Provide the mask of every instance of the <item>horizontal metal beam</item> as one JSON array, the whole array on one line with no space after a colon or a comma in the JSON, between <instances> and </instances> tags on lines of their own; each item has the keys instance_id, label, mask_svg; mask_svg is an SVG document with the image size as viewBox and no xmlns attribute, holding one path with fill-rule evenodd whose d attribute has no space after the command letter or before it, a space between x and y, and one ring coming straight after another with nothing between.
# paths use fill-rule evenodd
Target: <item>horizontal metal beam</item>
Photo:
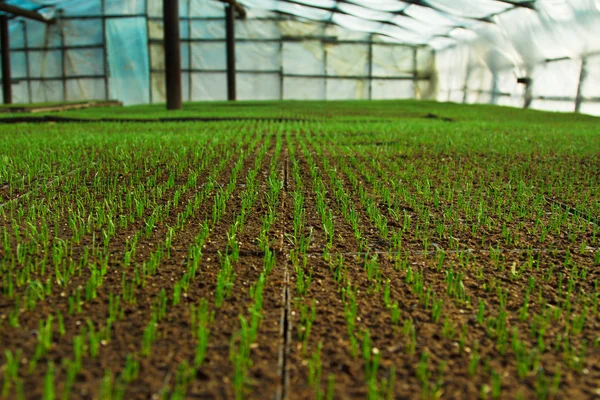
<instances>
[{"instance_id":1,"label":"horizontal metal beam","mask_svg":"<svg viewBox=\"0 0 600 400\"><path fill-rule=\"evenodd\" d=\"M81 45L59 46L35 47L19 47L11 48L11 53L20 52L44 52L48 51L77 50L103 49L105 45L99 44L95 45Z\"/></svg>"},{"instance_id":2,"label":"horizontal metal beam","mask_svg":"<svg viewBox=\"0 0 600 400\"><path fill-rule=\"evenodd\" d=\"M341 79L364 80L414 80L414 75L392 76L370 76L366 75L362 76L355 75L349 76L327 75L294 74L287 74L283 73L281 77L296 78L329 79ZM220 73L227 74L227 69L199 69L189 68L187 69L182 69L182 72L187 73ZM268 74L277 75L281 74L281 70L237 70L235 74ZM417 80L430 80L432 76L425 74L417 76ZM151 73L164 73L164 69L151 69Z\"/></svg>"},{"instance_id":3,"label":"horizontal metal beam","mask_svg":"<svg viewBox=\"0 0 600 400\"><path fill-rule=\"evenodd\" d=\"M342 76L320 75L294 74L285 74L282 76L293 78L313 78L332 79L336 79L367 80L371 79L376 81L379 80L415 80L413 79L422 80L430 80L431 76L427 75L423 75L415 77L411 75L390 77L386 76Z\"/></svg>"},{"instance_id":4,"label":"horizontal metal beam","mask_svg":"<svg viewBox=\"0 0 600 400\"><path fill-rule=\"evenodd\" d=\"M560 61L571 60L572 58L568 56L563 56L565 57L552 58L548 58L544 60L545 63L560 62Z\"/></svg>"},{"instance_id":5,"label":"horizontal metal beam","mask_svg":"<svg viewBox=\"0 0 600 400\"><path fill-rule=\"evenodd\" d=\"M531 99L534 100L559 101L575 102L577 98L566 96L532 96ZM466 92L474 94L495 94L496 96L509 97L513 96L513 93L503 92L494 92L490 90L476 89L470 89ZM581 97L581 102L584 103L586 102L591 103L600 103L600 97ZM464 89L450 89L449 92L462 92Z\"/></svg>"},{"instance_id":6,"label":"horizontal metal beam","mask_svg":"<svg viewBox=\"0 0 600 400\"><path fill-rule=\"evenodd\" d=\"M228 71L225 69L212 69L182 68L182 72L187 73L225 73ZM282 71L278 70L241 70L237 69L236 73L267 74L278 74ZM152 73L164 73L164 69L158 69L154 68L149 71Z\"/></svg>"},{"instance_id":7,"label":"horizontal metal beam","mask_svg":"<svg viewBox=\"0 0 600 400\"><path fill-rule=\"evenodd\" d=\"M522 2L510 0L496 0L496 1L512 5L513 6L519 8L526 8L528 9L535 10L535 0L528 1Z\"/></svg>"},{"instance_id":8,"label":"horizontal metal beam","mask_svg":"<svg viewBox=\"0 0 600 400\"><path fill-rule=\"evenodd\" d=\"M53 24L57 21L53 18L48 20L38 13L34 11L25 9L7 4L3 2L0 2L0 11L10 14L30 19L35 20L49 24Z\"/></svg>"},{"instance_id":9,"label":"horizontal metal beam","mask_svg":"<svg viewBox=\"0 0 600 400\"><path fill-rule=\"evenodd\" d=\"M182 19L194 21L223 21L225 17L221 16L184 16L186 17L181 17ZM252 21L281 21L282 19L278 17L269 16L265 17L255 16L257 17L252 17ZM140 15L149 20L162 20L161 17L153 16L147 16L146 14ZM77 17L69 17L72 18L79 18ZM125 17L129 17L126 14Z\"/></svg>"},{"instance_id":10,"label":"horizontal metal beam","mask_svg":"<svg viewBox=\"0 0 600 400\"><path fill-rule=\"evenodd\" d=\"M56 81L86 79L105 79L105 75L79 75L75 76L66 76L63 78L62 76L52 77L25 77L13 78L13 84L18 84L22 82L31 81L41 81L39 82L48 81Z\"/></svg>"},{"instance_id":11,"label":"horizontal metal beam","mask_svg":"<svg viewBox=\"0 0 600 400\"><path fill-rule=\"evenodd\" d=\"M250 38L236 38L236 43L268 43L291 42L318 41L330 44L361 44L377 46L390 46L411 48L412 49L420 46L415 46L403 43L385 42L373 42L362 40L329 40L325 38L313 37L291 37L287 37L266 39ZM185 43L225 43L227 39L223 38L182 38L180 42ZM149 44L162 44L162 39L149 39Z\"/></svg>"},{"instance_id":12,"label":"horizontal metal beam","mask_svg":"<svg viewBox=\"0 0 600 400\"><path fill-rule=\"evenodd\" d=\"M149 16L146 14L135 13L133 14L111 14L92 16L94 15L82 16L61 16L61 20L97 20L121 18L145 18L151 21L162 21L162 17L158 16ZM193 21L223 21L225 17L219 16L186 16L181 18L181 19ZM265 21L280 21L282 18L272 17L253 17L252 20Z\"/></svg>"},{"instance_id":13,"label":"horizontal metal beam","mask_svg":"<svg viewBox=\"0 0 600 400\"><path fill-rule=\"evenodd\" d=\"M316 5L310 5L305 3L301 1L293 0L278 0L297 6L302 6L317 9L322 11L331 12L331 18L329 19L330 23L334 14L344 15L357 18L361 18L351 13L341 10L336 6L332 7L328 7ZM387 20L381 20L369 19L369 21L375 22L383 25L392 26L397 28L399 27L405 30L416 33L420 33L415 30ZM404 13L404 11L399 11L395 12L385 11L389 14L400 15L410 19L414 19L413 17ZM355 4L341 0L337 0L337 3L347 3L355 5ZM375 8L360 6L370 10L378 10ZM294 14L286 13L281 11L279 12L296 16ZM428 5L424 5L427 7L435 9L435 8Z\"/></svg>"}]
</instances>

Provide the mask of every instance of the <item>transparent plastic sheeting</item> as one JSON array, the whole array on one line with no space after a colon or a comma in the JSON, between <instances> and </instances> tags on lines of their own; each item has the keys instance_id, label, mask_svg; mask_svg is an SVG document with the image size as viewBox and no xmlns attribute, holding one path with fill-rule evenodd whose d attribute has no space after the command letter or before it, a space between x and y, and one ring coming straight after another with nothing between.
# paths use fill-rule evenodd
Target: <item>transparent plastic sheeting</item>
<instances>
[{"instance_id":1,"label":"transparent plastic sheeting","mask_svg":"<svg viewBox=\"0 0 600 400\"><path fill-rule=\"evenodd\" d=\"M162 0L104 0L24 1L8 0L11 4L38 11L46 16L59 18L55 26L18 18L10 20L14 102L65 101L92 99L118 99L129 105L165 101L163 30L162 21ZM399 42L384 44L390 38L361 31L354 31L326 22L295 18L261 8L249 8L247 20L236 20L237 54L237 94L239 99L345 99L410 98L433 93L431 85L425 90L411 78L412 74L432 75L433 53L427 48L420 49L417 56L413 48ZM226 99L224 3L214 0L180 0L182 47L182 90L185 101L222 100Z\"/></svg>"},{"instance_id":2,"label":"transparent plastic sheeting","mask_svg":"<svg viewBox=\"0 0 600 400\"><path fill-rule=\"evenodd\" d=\"M490 103L520 107L528 94L532 107L550 110L573 111L578 98L581 112L598 114L600 97L600 42L594 40L600 33L600 0L423 0L419 5L397 0L237 0L248 10L248 19L236 21L237 55L238 99L436 98L443 101ZM162 0L6 0L10 4L38 11L44 15L59 17L59 24L49 27L36 21L10 20L15 101L76 100L86 98L118 98L129 104L164 101L163 51ZM224 5L217 0L180 0L182 51L184 98L188 100L224 99L226 95ZM528 91L516 78L530 78L532 83ZM61 52L62 44L79 48ZM109 73L107 79L89 78ZM431 79L406 79L414 75Z\"/></svg>"},{"instance_id":3,"label":"transparent plastic sheeting","mask_svg":"<svg viewBox=\"0 0 600 400\"><path fill-rule=\"evenodd\" d=\"M423 44L436 50L437 83L436 98L443 101L488 103L521 107L525 104L525 86L517 83L517 78L530 78L532 83L528 94L531 98L530 107L555 111L576 111L577 98L581 104L578 111L596 114L599 107L596 103L600 101L600 86L597 79L600 69L600 42L596 39L600 33L600 0L536 0L532 9L529 1L465 0L427 0L423 2L427 7L394 0L351 0L341 3L331 0L297 0L290 2L275 0L239 0L249 7L263 8L314 20L329 21L351 30L376 34L388 39L416 45Z\"/></svg>"},{"instance_id":4,"label":"transparent plastic sheeting","mask_svg":"<svg viewBox=\"0 0 600 400\"><path fill-rule=\"evenodd\" d=\"M110 73L111 95L126 104L146 103L150 102L150 95L147 89L150 77L150 72L148 60L148 51L147 38L145 34L146 28L146 19L139 17L115 18L107 20L107 48L112 49L108 54L108 62Z\"/></svg>"},{"instance_id":5,"label":"transparent plastic sheeting","mask_svg":"<svg viewBox=\"0 0 600 400\"><path fill-rule=\"evenodd\" d=\"M525 100L525 87L517 83L517 78L531 78L531 107L551 111L576 111L576 98L581 100L580 112L599 115L600 87L597 80L600 69L600 43L596 39L600 33L600 2L589 0L575 0L563 1L537 0L535 10L523 8L512 9L491 18L494 23L483 23L477 26L468 40L455 43L437 52L436 63L438 70L438 100L481 102L522 107Z\"/></svg>"},{"instance_id":6,"label":"transparent plastic sheeting","mask_svg":"<svg viewBox=\"0 0 600 400\"><path fill-rule=\"evenodd\" d=\"M369 44L367 36L318 22L270 19L253 20L236 21L236 37L240 40L236 45L237 94L239 99L355 99L382 98L411 98L415 96L415 87L411 78L415 71L425 74L432 74L433 56L429 49L424 48L419 51L419 57L414 59L415 49L401 44L395 45L373 43ZM190 21L189 34L189 39L199 41L184 44L182 48L182 65L184 70L188 64L194 72L183 74L183 94L185 100L226 100L226 65L223 20ZM152 71L164 69L164 51L161 43L151 41L162 38L162 24L157 21L149 31L151 42L150 52ZM163 101L165 94L163 73L155 72L152 76L152 101ZM351 43L323 42L319 37L334 37L345 40L359 40L364 42ZM285 41L284 37L305 38L300 40ZM369 80L369 69L373 76ZM369 59L369 46L372 53Z\"/></svg>"}]
</instances>

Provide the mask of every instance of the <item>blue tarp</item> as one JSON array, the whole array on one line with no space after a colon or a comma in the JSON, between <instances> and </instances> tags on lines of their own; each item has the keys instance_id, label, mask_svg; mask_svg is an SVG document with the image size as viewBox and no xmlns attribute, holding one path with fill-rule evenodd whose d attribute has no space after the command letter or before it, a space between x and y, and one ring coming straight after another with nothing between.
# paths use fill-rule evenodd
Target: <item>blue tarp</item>
<instances>
[{"instance_id":1,"label":"blue tarp","mask_svg":"<svg viewBox=\"0 0 600 400\"><path fill-rule=\"evenodd\" d=\"M35 10L46 18L66 16L58 25L48 25L37 21L20 18L11 19L10 25L11 43L11 60L13 79L18 82L13 83L14 102L65 101L108 98L121 100L126 104L149 103L150 70L149 66L147 25L145 18L120 18L127 15L146 14L146 0L123 1L119 0L104 0L104 15L120 17L102 19L103 4L102 0L7 0L7 4L30 10ZM106 61L109 65L108 94L104 77ZM64 74L68 79L66 85L56 79ZM28 86L22 79L28 76L34 79ZM61 49L63 45L70 49L63 54ZM27 61L25 48L29 48ZM76 19L82 16L86 19Z\"/></svg>"},{"instance_id":2,"label":"blue tarp","mask_svg":"<svg viewBox=\"0 0 600 400\"><path fill-rule=\"evenodd\" d=\"M110 73L110 91L111 97L118 99L126 104L150 103L149 87L150 75L146 27L146 19L138 17L131 18L116 18L107 20L107 35L108 61Z\"/></svg>"}]
</instances>

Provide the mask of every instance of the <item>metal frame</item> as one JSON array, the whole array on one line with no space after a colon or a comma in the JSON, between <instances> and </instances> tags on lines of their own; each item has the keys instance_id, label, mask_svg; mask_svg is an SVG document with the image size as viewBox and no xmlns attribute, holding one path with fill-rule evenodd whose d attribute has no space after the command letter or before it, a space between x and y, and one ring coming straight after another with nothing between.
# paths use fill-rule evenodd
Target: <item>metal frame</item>
<instances>
[{"instance_id":1,"label":"metal frame","mask_svg":"<svg viewBox=\"0 0 600 400\"><path fill-rule=\"evenodd\" d=\"M372 99L373 89L373 38L374 34L370 34L369 36L368 55L368 73L369 77L368 86L368 99Z\"/></svg>"},{"instance_id":2,"label":"metal frame","mask_svg":"<svg viewBox=\"0 0 600 400\"><path fill-rule=\"evenodd\" d=\"M188 71L188 101L193 101L193 96L192 75ZM192 20L190 14L191 4L191 0L187 0L187 4L188 14L186 19L188 27L188 35L191 35L191 24ZM192 68L191 61L192 46L191 42L187 42L188 54L188 68Z\"/></svg>"},{"instance_id":3,"label":"metal frame","mask_svg":"<svg viewBox=\"0 0 600 400\"><path fill-rule=\"evenodd\" d=\"M24 51L26 55L26 64L27 76L12 82L26 81L28 86L29 102L33 101L31 82L38 81L62 81L65 101L68 96L67 81L75 79L103 79L105 83L106 99L110 98L109 79L109 67L107 57L106 18L130 18L141 17L149 21L162 21L161 17L148 15L147 8L143 14L88 16L60 16L59 21L97 19L102 21L103 44L66 46L64 33L61 29L61 46L29 47L25 23L24 28L25 41L23 47L10 49L12 51ZM368 99L373 97L373 80L402 80L413 79L416 91L419 80L428 80L430 76L418 76L416 61L419 49L426 46L373 41L374 34L370 34L369 40L336 40L336 38L324 36L320 37L284 37L273 39L258 39L236 38L237 42L279 43L281 56L283 57L283 47L286 42L318 40L324 45L328 43L345 44L365 44L369 46L368 74L364 76L328 76L326 72L321 75L285 74L283 70L283 61L278 71L236 70L233 75L248 73L257 74L280 74L280 98L284 98L284 86L285 78L312 78L325 80L325 99L327 95L327 79L338 79L369 80ZM373 76L373 49L374 45L383 46L398 46L414 48L414 70L410 76L385 77ZM104 75L89 75L67 76L66 72L67 52L73 49L95 49L103 49L104 59ZM63 70L61 77L31 77L30 51L50 51L61 50ZM188 74L188 98L193 101L193 79L192 74L206 72L227 73L227 70L205 70L193 68L192 61L192 43L209 42L227 43L226 38L219 39L185 38L180 41L188 47L190 59L189 67L180 71ZM581 92L586 78L587 58L583 56L577 93L575 99L558 96L546 97L540 96L530 98L534 100L575 101L575 111L579 111L583 102L600 102L598 98L585 98ZM518 3L510 0L494 0L512 5L499 13L495 13L477 20L493 23L493 17L504 12L508 12L520 7L532 8L535 1ZM209 17L191 16L185 16L191 30L192 21L226 21L223 17ZM472 90L468 88L468 79L465 79L463 102L467 100L467 93L481 93L494 92L498 96L507 96L511 94L492 91ZM256 18L257 20L272 21L280 21L291 18L284 13L278 12L276 17ZM444 13L422 0L403 0L408 3L431 8ZM294 0L278 0L293 4L300 4L305 7L320 8L324 7L313 6ZM336 6L328 10L333 13L346 14ZM162 40L148 39L148 45L162 43ZM544 60L548 63L569 59L564 57L558 59ZM152 93L152 82L149 83L150 101L154 101ZM152 69L150 62L150 73L164 72L164 70ZM355 4L346 0L337 0L337 3ZM105 0L101 0L102 10L105 11ZM410 17L404 11L394 13ZM327 50L324 63L327 68ZM462 89L452 89L450 93ZM449 31L460 26L454 26Z\"/></svg>"},{"instance_id":4,"label":"metal frame","mask_svg":"<svg viewBox=\"0 0 600 400\"><path fill-rule=\"evenodd\" d=\"M226 13L225 15L226 37L226 52L227 74L227 83L228 101L236 101L236 68L235 39L235 13L233 4L228 4L225 8ZM189 55L191 60L191 50Z\"/></svg>"},{"instance_id":5,"label":"metal frame","mask_svg":"<svg viewBox=\"0 0 600 400\"><path fill-rule=\"evenodd\" d=\"M2 88L4 104L12 104L12 80L10 54L10 41L8 21L8 17L5 15L0 15L0 47L1 57L2 79Z\"/></svg>"},{"instance_id":6,"label":"metal frame","mask_svg":"<svg viewBox=\"0 0 600 400\"><path fill-rule=\"evenodd\" d=\"M587 77L587 56L583 56L581 62L580 72L579 77L576 97L575 100L575 105L574 112L579 113L584 99L582 94L583 86Z\"/></svg>"},{"instance_id":7,"label":"metal frame","mask_svg":"<svg viewBox=\"0 0 600 400\"><path fill-rule=\"evenodd\" d=\"M531 96L531 100L561 101L574 102L578 99L576 97L564 96ZM469 89L467 93L484 94L494 94L493 90L477 89ZM586 97L581 99L582 103L583 101L593 103L600 103L600 97ZM512 93L504 92L495 92L496 96L501 97L509 97L513 95ZM447 92L463 92L463 89L452 89Z\"/></svg>"},{"instance_id":8,"label":"metal frame","mask_svg":"<svg viewBox=\"0 0 600 400\"><path fill-rule=\"evenodd\" d=\"M28 94L28 100L30 104L33 98L32 87L30 78L31 76L30 66L31 62L30 61L30 53L28 45L27 25L26 20L21 20L23 32L24 47L26 67L27 88Z\"/></svg>"},{"instance_id":9,"label":"metal frame","mask_svg":"<svg viewBox=\"0 0 600 400\"><path fill-rule=\"evenodd\" d=\"M399 43L383 42L363 40L336 40L329 36L325 37L311 36L298 36L283 36L280 38L267 38L263 39L243 38L236 38L236 43L253 42L267 43L292 42L313 41L317 40L328 44L370 44L382 46L413 48L425 48L428 46L415 46L407 44ZM195 42L193 43L200 42L211 43L215 42L220 43L226 42L226 38L181 38L181 43ZM159 39L149 39L149 44L161 44L164 42Z\"/></svg>"},{"instance_id":10,"label":"metal frame","mask_svg":"<svg viewBox=\"0 0 600 400\"><path fill-rule=\"evenodd\" d=\"M285 99L284 87L286 78L324 79L325 100L327 96L327 80L341 80L346 79L368 81L368 99L373 99L373 82L382 80L391 81L410 80L414 82L416 91L418 81L431 80L430 76L417 73L416 57L419 50L428 47L399 43L374 41L376 34L369 34L369 40L339 40L332 36L288 36L284 35L279 38L258 39L252 38L236 38L234 42L243 43L279 43L280 55L280 68L276 70L235 70L235 76L246 73L259 74L278 75L280 80L280 88L279 99ZM354 76L328 75L326 69L324 74L297 74L283 73L283 51L285 43L316 41L320 41L324 49L324 56L323 63L327 69L327 55L326 44L357 44L368 45L368 73L364 75ZM373 50L374 46L384 46L408 48L413 49L413 70L409 74L394 76L379 76L373 75ZM181 70L182 73L187 73L190 81L190 99L192 99L192 86L193 75L199 73L222 73L229 77L227 66L222 69L202 69L196 68L192 65L193 43L219 43L224 44L227 52L227 31L224 38L181 38L181 43L189 46L190 66ZM226 16L221 17L186 17L186 21L220 21L226 25ZM282 13L278 13L278 17L258 18L256 20L281 21L291 19ZM164 73L164 69L152 68L152 60L150 60L150 75ZM164 42L160 39L148 39L148 46L160 45ZM160 21L160 18L148 17L148 21ZM332 23L318 22L327 25L336 25ZM155 101L151 93L151 101ZM150 58L153 53L149 50ZM229 92L227 98L231 99ZM150 90L152 94L152 86Z\"/></svg>"},{"instance_id":11,"label":"metal frame","mask_svg":"<svg viewBox=\"0 0 600 400\"><path fill-rule=\"evenodd\" d=\"M591 52L582 55L577 90L575 97L563 96L532 96L533 79L529 77L524 77L520 79L521 83L525 85L523 96L523 108L526 109L530 108L532 101L536 100L557 101L566 101L574 103L574 112L579 113L584 102L593 103L600 103L600 97L585 97L582 93L585 82L587 78L587 61L588 57L600 55L600 52ZM495 90L496 84L496 78L493 79L493 85L491 90L477 89L470 89L468 86L468 80L472 70L471 55L469 51L465 82L462 89L452 89L448 90L448 97L454 92L463 91L463 103L467 103L467 98L469 93L484 94L491 94L491 104L496 103L498 97L503 97L512 96L513 94ZM558 58L546 59L538 65L550 64L551 63L569 60L577 60L570 57L562 57Z\"/></svg>"},{"instance_id":12,"label":"metal frame","mask_svg":"<svg viewBox=\"0 0 600 400\"><path fill-rule=\"evenodd\" d=\"M10 55L11 51L10 44L9 19L20 17L35 20L51 25L56 23L56 18L46 19L36 11L44 7L34 10L28 10L8 4L4 2L0 2L0 11L7 13L0 15L0 30L2 53L2 66L3 78L2 82L4 99L4 104L12 104L12 86L13 82L10 64ZM32 93L30 75L30 58L27 34L27 29L26 22L22 20L22 26L24 37L24 46L27 87L29 102L32 102ZM62 44L64 45L64 39Z\"/></svg>"},{"instance_id":13,"label":"metal frame","mask_svg":"<svg viewBox=\"0 0 600 400\"><path fill-rule=\"evenodd\" d=\"M163 0L164 42L165 72L167 107L168 110L177 110L182 108L181 67L181 49L179 20L179 2L171 0Z\"/></svg>"},{"instance_id":14,"label":"metal frame","mask_svg":"<svg viewBox=\"0 0 600 400\"><path fill-rule=\"evenodd\" d=\"M289 4L299 7L303 7L316 9L324 11L331 12L328 22L333 24L333 18L335 14L350 16L361 19L361 17L344 11L339 9L338 4L347 4L360 7L371 10L380 11L379 9L370 7L364 4L358 4L349 0L336 0L334 7L327 7L308 4L303 1L295 0L277 0ZM480 18L464 17L464 18L482 22L493 23L494 17L518 8L534 9L536 0L524 1L521 2L512 0L492 0L501 3L511 5L504 10L484 16ZM447 13L423 0L404 0L401 2L409 5L400 11L385 11L386 13L400 16L417 20L405 12L410 6L415 5L432 9L445 16ZM364 19L377 23L401 28L411 32L420 33L394 22L384 20ZM457 28L462 28L462 25L458 24L453 26L444 34L432 35L429 39L440 37L449 37L450 32ZM279 13L299 17L294 14L277 11ZM425 23L424 21L418 21Z\"/></svg>"},{"instance_id":15,"label":"metal frame","mask_svg":"<svg viewBox=\"0 0 600 400\"><path fill-rule=\"evenodd\" d=\"M108 100L110 99L110 83L109 78L110 72L108 62L107 34L106 19L102 19L102 33L103 43L101 47L103 51L104 67L104 73L105 95L105 99ZM101 10L103 16L106 9L106 0L101 0Z\"/></svg>"},{"instance_id":16,"label":"metal frame","mask_svg":"<svg viewBox=\"0 0 600 400\"><path fill-rule=\"evenodd\" d=\"M52 46L29 46L29 40L27 30L27 24L26 20L19 21L23 24L24 45L21 47L10 48L11 53L25 52L25 64L26 74L24 77L12 78L12 84L17 84L23 82L27 83L28 102L33 104L34 100L32 82L59 81L63 83L62 88L62 94L64 101L67 101L68 95L68 81L83 79L102 79L105 83L106 100L110 99L108 60L107 58L105 18L99 17L93 17L93 19L102 20L103 40L103 44L75 45L67 45L64 30L59 27L60 45ZM67 75L68 52L72 50L86 50L89 49L103 49L104 74L89 74ZM50 77L41 76L37 77L32 76L31 67L31 52L47 52L49 51L60 51L61 57L61 72L60 76ZM55 21L72 20L79 18L67 17L62 16ZM101 0L103 5L105 0Z\"/></svg>"},{"instance_id":17,"label":"metal frame","mask_svg":"<svg viewBox=\"0 0 600 400\"><path fill-rule=\"evenodd\" d=\"M412 59L413 63L413 71L412 78L413 76L414 97L415 99L419 98L420 94L418 84L419 79L418 72L418 49L414 48L413 49L413 55Z\"/></svg>"},{"instance_id":18,"label":"metal frame","mask_svg":"<svg viewBox=\"0 0 600 400\"><path fill-rule=\"evenodd\" d=\"M282 76L285 78L299 78L332 79L341 79L362 80L371 79L376 81L379 80L386 80L395 81L400 80L423 81L427 81L432 78L428 75L419 75L415 77L411 74L409 75L387 76L365 75L338 75L316 74L293 74L289 73ZM227 73L227 69L199 69L185 68L181 70L184 73ZM279 70L240 70L236 70L236 74L244 74L242 73L253 74L279 75L281 71ZM164 73L164 69L151 69L150 73ZM91 77L99 78L103 76L92 76ZM54 78L58 80L63 78Z\"/></svg>"},{"instance_id":19,"label":"metal frame","mask_svg":"<svg viewBox=\"0 0 600 400\"><path fill-rule=\"evenodd\" d=\"M62 72L63 94L63 101L66 102L68 101L68 87L66 78L67 76L67 53L65 39L65 33L61 26L60 33L61 45L61 49L62 58L61 56L62 68Z\"/></svg>"},{"instance_id":20,"label":"metal frame","mask_svg":"<svg viewBox=\"0 0 600 400\"><path fill-rule=\"evenodd\" d=\"M284 87L284 56L283 51L284 53L283 40L279 41L279 68L278 72L279 76L279 85L280 83L279 97L280 99L284 99L285 94Z\"/></svg>"}]
</instances>

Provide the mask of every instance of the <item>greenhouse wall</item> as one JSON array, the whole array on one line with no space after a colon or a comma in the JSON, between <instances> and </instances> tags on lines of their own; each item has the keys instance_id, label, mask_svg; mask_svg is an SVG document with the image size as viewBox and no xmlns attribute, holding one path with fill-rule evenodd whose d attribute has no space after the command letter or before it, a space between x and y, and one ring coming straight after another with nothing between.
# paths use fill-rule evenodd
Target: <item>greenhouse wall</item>
<instances>
[{"instance_id":1,"label":"greenhouse wall","mask_svg":"<svg viewBox=\"0 0 600 400\"><path fill-rule=\"evenodd\" d=\"M306 5L268 0L239 0L247 8L247 18L235 20L237 96L239 100L307 99L433 99L465 103L483 103L557 111L575 111L600 115L600 42L594 39L600 35L600 14L597 2L590 0L537 0L533 3L453 0L427 0L430 8L393 0L354 0L353 4L328 0L303 0ZM128 104L162 103L165 99L162 0L9 0L9 3L34 9L46 6L42 11L58 18L56 25L15 18L10 22L13 80L13 99L16 103L116 99ZM225 4L216 0L179 0L182 62L183 101L223 100L227 99L225 27ZM327 11L333 3L339 12Z\"/></svg>"},{"instance_id":2,"label":"greenhouse wall","mask_svg":"<svg viewBox=\"0 0 600 400\"><path fill-rule=\"evenodd\" d=\"M14 103L117 99L127 104L159 103L165 100L162 0L133 1L101 0L68 0L60 4L57 12L58 24L50 25L31 20L13 19L10 24L13 83L13 99ZM304 99L386 99L431 98L435 96L433 51L429 47L398 44L380 35L351 31L331 23L298 19L280 13L251 8L246 19L236 19L236 58L237 96L239 100ZM227 99L224 4L214 0L180 0L183 101L223 100Z\"/></svg>"},{"instance_id":3,"label":"greenhouse wall","mask_svg":"<svg viewBox=\"0 0 600 400\"><path fill-rule=\"evenodd\" d=\"M586 1L556 2L540 0L536 4L536 10L517 8L493 17L491 23L484 23L473 32L458 29L453 33L459 41L436 52L438 84L437 100L471 103L484 103L520 107L525 106L541 110L571 112L576 111L600 116L600 43L596 39L600 33L600 17L594 4ZM518 82L518 78L526 78L530 80L529 86ZM472 37L457 37L461 35Z\"/></svg>"}]
</instances>

